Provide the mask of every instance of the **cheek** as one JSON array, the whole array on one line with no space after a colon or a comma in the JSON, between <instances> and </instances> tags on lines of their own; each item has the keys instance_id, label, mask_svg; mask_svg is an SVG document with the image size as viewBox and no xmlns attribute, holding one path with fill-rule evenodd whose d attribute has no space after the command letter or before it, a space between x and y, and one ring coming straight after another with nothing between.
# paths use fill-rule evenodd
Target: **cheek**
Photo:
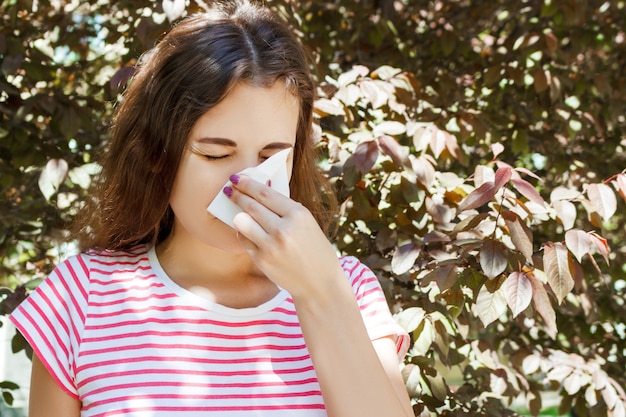
<instances>
[{"instance_id":1,"label":"cheek","mask_svg":"<svg viewBox=\"0 0 626 417\"><path fill-rule=\"evenodd\" d=\"M207 169L206 164L194 163L191 161L186 161L180 166L175 180L170 198L170 203L175 212L182 210L187 213L194 212L198 215L201 210L205 210L217 194L222 191L222 187L227 180L225 176Z\"/></svg>"}]
</instances>

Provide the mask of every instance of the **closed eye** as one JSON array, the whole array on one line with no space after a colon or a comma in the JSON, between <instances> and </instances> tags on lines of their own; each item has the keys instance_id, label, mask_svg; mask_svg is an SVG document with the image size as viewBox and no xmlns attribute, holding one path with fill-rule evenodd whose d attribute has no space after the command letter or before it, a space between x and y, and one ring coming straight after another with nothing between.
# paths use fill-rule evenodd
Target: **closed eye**
<instances>
[{"instance_id":1,"label":"closed eye","mask_svg":"<svg viewBox=\"0 0 626 417\"><path fill-rule=\"evenodd\" d=\"M203 155L206 159L211 160L218 160L227 158L231 155Z\"/></svg>"}]
</instances>

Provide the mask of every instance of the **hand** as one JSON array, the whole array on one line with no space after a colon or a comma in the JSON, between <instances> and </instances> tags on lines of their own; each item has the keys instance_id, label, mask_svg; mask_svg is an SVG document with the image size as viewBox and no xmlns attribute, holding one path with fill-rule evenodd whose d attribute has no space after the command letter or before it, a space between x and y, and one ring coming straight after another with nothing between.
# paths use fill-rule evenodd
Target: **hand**
<instances>
[{"instance_id":1,"label":"hand","mask_svg":"<svg viewBox=\"0 0 626 417\"><path fill-rule=\"evenodd\" d=\"M310 212L301 204L286 197L269 187L244 175L234 181L230 198L244 211L234 216L234 225L239 234L240 241L258 268L277 285L287 290L295 298L301 295L326 294L333 288L337 278L343 275L336 253Z\"/></svg>"}]
</instances>

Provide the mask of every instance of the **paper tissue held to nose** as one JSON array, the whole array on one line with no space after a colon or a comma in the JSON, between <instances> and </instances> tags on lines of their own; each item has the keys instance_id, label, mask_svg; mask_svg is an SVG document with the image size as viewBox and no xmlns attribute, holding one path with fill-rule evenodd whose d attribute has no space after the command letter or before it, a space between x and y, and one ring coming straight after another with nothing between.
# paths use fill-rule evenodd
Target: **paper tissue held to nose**
<instances>
[{"instance_id":1,"label":"paper tissue held to nose","mask_svg":"<svg viewBox=\"0 0 626 417\"><path fill-rule=\"evenodd\" d=\"M244 174L261 183L266 184L271 180L271 188L288 197L290 192L289 187L289 180L287 170L287 161L291 148L276 153L258 166L247 168L237 174ZM236 214L243 211L222 192L219 192L212 202L207 208L207 211L231 227L233 227L233 220ZM222 188L232 185L231 181L227 181Z\"/></svg>"}]
</instances>

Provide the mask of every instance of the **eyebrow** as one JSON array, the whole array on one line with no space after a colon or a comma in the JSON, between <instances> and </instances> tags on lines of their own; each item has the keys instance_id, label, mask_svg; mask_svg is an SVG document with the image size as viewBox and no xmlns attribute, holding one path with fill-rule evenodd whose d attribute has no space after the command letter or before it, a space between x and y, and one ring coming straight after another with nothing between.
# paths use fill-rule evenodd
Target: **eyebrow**
<instances>
[{"instance_id":1,"label":"eyebrow","mask_svg":"<svg viewBox=\"0 0 626 417\"><path fill-rule=\"evenodd\" d=\"M205 137L198 139L198 142L206 144L212 144L231 147L237 147L237 143L231 139L215 137ZM293 147L292 143L284 142L273 142L266 145L263 149L285 149Z\"/></svg>"}]
</instances>

